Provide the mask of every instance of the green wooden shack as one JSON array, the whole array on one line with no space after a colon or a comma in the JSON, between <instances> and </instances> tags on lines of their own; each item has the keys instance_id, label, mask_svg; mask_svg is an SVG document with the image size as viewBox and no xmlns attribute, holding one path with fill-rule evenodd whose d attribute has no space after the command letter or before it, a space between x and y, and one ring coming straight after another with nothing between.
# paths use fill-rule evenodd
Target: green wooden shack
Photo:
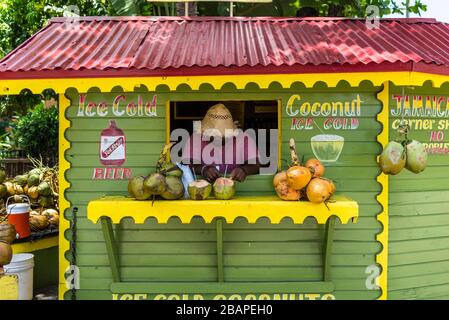
<instances>
[{"instance_id":1,"label":"green wooden shack","mask_svg":"<svg viewBox=\"0 0 449 320\"><path fill-rule=\"evenodd\" d=\"M209 299L232 300L419 299L449 299L449 25L430 19L382 19L377 26L360 19L332 18L163 17L82 17L78 19L55 18L45 27L0 61L0 91L2 95L18 94L26 88L37 94L50 87L59 95L60 121L60 206L62 211L59 249L60 299ZM162 148L169 142L174 128L192 129L193 122L202 119L207 108L218 102L225 104L243 128L277 130L276 167L284 170L290 161L289 140L294 137L298 153L306 159L317 157L325 162L326 176L336 181L337 193L329 204L283 201L277 197L272 184L273 175L255 175L238 184L236 198L229 200L173 200L137 201L127 196L128 179L134 175L147 175L154 170ZM396 138L399 125L409 124L409 136L425 145L429 156L427 169L417 175L406 170L395 176L383 175L377 160L387 143ZM121 148L120 156L110 162L99 151L104 136L111 132L110 126L123 137L116 146ZM333 155L318 151L319 143L332 147Z\"/></svg>"}]
</instances>

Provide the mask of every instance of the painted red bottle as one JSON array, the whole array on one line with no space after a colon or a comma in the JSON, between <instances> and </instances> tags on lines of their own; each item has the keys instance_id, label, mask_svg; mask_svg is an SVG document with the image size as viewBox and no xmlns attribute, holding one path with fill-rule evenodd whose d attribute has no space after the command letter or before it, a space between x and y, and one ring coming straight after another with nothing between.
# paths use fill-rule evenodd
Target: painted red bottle
<instances>
[{"instance_id":1,"label":"painted red bottle","mask_svg":"<svg viewBox=\"0 0 449 320\"><path fill-rule=\"evenodd\" d=\"M110 120L109 127L105 129L101 132L100 143L100 161L103 165L110 166L121 166L125 162L126 158L126 141L124 131L117 127L115 120Z\"/></svg>"}]
</instances>

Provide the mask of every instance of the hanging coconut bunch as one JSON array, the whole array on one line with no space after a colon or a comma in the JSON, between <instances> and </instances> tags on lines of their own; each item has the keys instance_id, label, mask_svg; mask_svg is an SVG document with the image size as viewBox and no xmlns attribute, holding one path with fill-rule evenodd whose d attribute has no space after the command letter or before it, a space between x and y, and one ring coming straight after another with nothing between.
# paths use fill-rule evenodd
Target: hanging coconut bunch
<instances>
[{"instance_id":1,"label":"hanging coconut bunch","mask_svg":"<svg viewBox=\"0 0 449 320\"><path fill-rule=\"evenodd\" d=\"M427 166L428 155L424 145L418 141L408 139L409 127L408 125L399 125L398 132L399 138L395 141L390 141L384 149L379 158L379 165L383 173L390 175L397 175L405 168L413 173L417 174L425 170Z\"/></svg>"},{"instance_id":2,"label":"hanging coconut bunch","mask_svg":"<svg viewBox=\"0 0 449 320\"><path fill-rule=\"evenodd\" d=\"M129 181L128 188L128 193L137 200L147 200L151 198L154 199L157 195L167 200L173 200L180 199L184 194L184 186L181 179L183 174L181 169L177 165L170 162L168 155L173 143L171 143L164 146L159 159L156 165L156 171L147 176L138 176L134 177Z\"/></svg>"},{"instance_id":3,"label":"hanging coconut bunch","mask_svg":"<svg viewBox=\"0 0 449 320\"><path fill-rule=\"evenodd\" d=\"M315 159L310 159L302 166L297 155L295 143L294 139L290 139L290 150L292 162L292 165L285 171L278 172L273 179L273 185L277 194L282 200L291 201L307 200L314 203L322 203L328 201L335 192L336 190L335 185L332 180L324 178L325 168L319 160Z\"/></svg>"}]
</instances>

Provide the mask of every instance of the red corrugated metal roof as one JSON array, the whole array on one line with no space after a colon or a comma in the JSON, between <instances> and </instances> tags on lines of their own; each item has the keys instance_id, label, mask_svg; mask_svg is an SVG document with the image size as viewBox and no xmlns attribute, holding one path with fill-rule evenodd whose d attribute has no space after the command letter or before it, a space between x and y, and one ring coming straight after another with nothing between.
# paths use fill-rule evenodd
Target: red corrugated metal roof
<instances>
[{"instance_id":1,"label":"red corrugated metal roof","mask_svg":"<svg viewBox=\"0 0 449 320\"><path fill-rule=\"evenodd\" d=\"M302 65L313 71L315 66L366 66L379 65L398 66L402 64L426 64L449 68L449 24L441 23L433 19L382 19L378 29L367 29L365 20L338 18L255 18L199 17L191 18L169 17L82 17L77 23L69 22L63 18L52 19L48 25L0 61L0 75L3 79L12 73L36 73L40 74L74 72L79 76L81 71L91 75L103 71L134 71L161 72L175 69L186 74L191 70L207 70L208 75L212 69L221 70L225 68L242 68L246 70L250 67L275 69Z\"/></svg>"}]
</instances>

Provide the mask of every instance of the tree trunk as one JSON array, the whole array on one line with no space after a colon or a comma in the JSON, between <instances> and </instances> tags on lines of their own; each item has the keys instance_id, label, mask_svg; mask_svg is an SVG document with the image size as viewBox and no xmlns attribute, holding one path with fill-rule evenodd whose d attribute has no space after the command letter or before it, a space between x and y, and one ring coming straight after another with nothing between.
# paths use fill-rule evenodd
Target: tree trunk
<instances>
[{"instance_id":1,"label":"tree trunk","mask_svg":"<svg viewBox=\"0 0 449 320\"><path fill-rule=\"evenodd\" d=\"M188 16L197 16L197 3L195 2L189 2L188 5ZM179 16L185 16L185 3L183 2L177 2L176 5L176 15Z\"/></svg>"}]
</instances>

